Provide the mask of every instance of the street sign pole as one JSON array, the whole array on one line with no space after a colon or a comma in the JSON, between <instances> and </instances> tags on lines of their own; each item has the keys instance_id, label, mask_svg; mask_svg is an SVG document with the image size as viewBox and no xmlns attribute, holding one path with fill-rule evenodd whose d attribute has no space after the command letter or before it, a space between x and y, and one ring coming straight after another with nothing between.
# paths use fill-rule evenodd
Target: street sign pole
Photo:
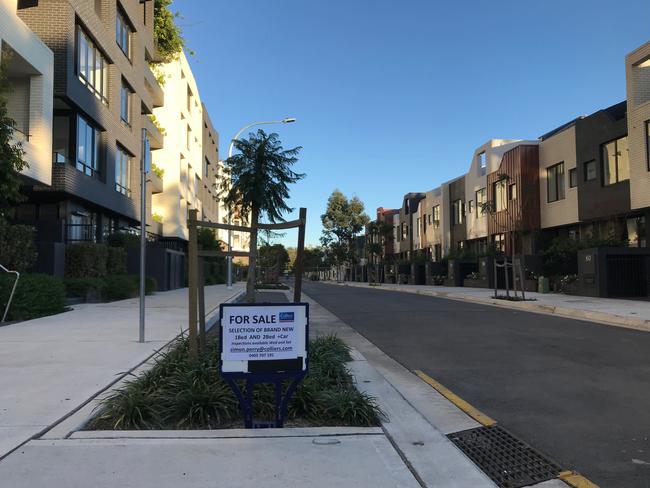
<instances>
[{"instance_id":1,"label":"street sign pole","mask_svg":"<svg viewBox=\"0 0 650 488\"><path fill-rule=\"evenodd\" d=\"M150 159L149 142L147 136L147 131L144 127L142 131L141 178L141 218L140 241L140 271L139 326L139 343L145 343L145 313L146 271L146 182L147 174L150 169Z\"/></svg>"}]
</instances>

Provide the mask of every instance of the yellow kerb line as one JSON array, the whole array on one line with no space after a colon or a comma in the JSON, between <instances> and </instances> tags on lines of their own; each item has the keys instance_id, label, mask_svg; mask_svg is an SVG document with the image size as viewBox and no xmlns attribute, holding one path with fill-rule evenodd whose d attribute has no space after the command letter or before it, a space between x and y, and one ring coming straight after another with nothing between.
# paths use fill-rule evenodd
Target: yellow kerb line
<instances>
[{"instance_id":1,"label":"yellow kerb line","mask_svg":"<svg viewBox=\"0 0 650 488\"><path fill-rule=\"evenodd\" d=\"M441 394L468 415L481 424L485 426L491 426L496 424L497 421L486 415L452 392L444 386L420 370L414 370L414 373L421 379Z\"/></svg>"},{"instance_id":2,"label":"yellow kerb line","mask_svg":"<svg viewBox=\"0 0 650 488\"><path fill-rule=\"evenodd\" d=\"M589 480L580 474L573 471L564 471L559 474L558 478L574 488L599 488L599 486Z\"/></svg>"}]
</instances>

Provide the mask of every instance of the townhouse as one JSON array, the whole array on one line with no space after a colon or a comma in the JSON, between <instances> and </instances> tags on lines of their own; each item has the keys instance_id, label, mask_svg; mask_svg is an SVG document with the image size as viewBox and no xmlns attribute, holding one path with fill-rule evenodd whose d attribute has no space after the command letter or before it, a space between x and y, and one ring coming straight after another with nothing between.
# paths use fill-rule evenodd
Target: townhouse
<instances>
[{"instance_id":1,"label":"townhouse","mask_svg":"<svg viewBox=\"0 0 650 488\"><path fill-rule=\"evenodd\" d=\"M538 255L557 238L592 240L630 248L648 248L647 222L650 217L650 41L626 56L627 100L585 116L580 116L533 140L493 139L475 149L468 172L426 193L409 193L404 197L402 208L394 211L396 243L392 253L387 250L385 260L410 260L417 255L423 255L426 261L436 262L447 256L480 256L493 250L532 256ZM645 269L641 260L621 258L610 266L628 270ZM637 272L639 289L645 289L650 273Z\"/></svg>"}]
</instances>

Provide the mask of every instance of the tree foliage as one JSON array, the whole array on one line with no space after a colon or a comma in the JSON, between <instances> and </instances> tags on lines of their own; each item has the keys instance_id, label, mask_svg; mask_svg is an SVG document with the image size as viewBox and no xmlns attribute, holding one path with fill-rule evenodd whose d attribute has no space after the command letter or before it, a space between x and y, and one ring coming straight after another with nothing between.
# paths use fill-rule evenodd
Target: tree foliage
<instances>
[{"instance_id":1,"label":"tree foliage","mask_svg":"<svg viewBox=\"0 0 650 488\"><path fill-rule=\"evenodd\" d=\"M12 90L9 82L6 77L6 61L8 57L3 53L3 60L0 66L0 212L9 206L18 203L24 199L20 191L21 182L19 173L28 167L27 162L23 160L24 152L21 143L14 140L15 121L8 115L8 97Z\"/></svg>"},{"instance_id":2,"label":"tree foliage","mask_svg":"<svg viewBox=\"0 0 650 488\"><path fill-rule=\"evenodd\" d=\"M276 244L272 245L262 245L259 249L259 261L258 259L259 266L266 268L274 268L280 272L284 270L289 260L289 255L286 248L281 244Z\"/></svg>"},{"instance_id":3,"label":"tree foliage","mask_svg":"<svg viewBox=\"0 0 650 488\"><path fill-rule=\"evenodd\" d=\"M365 227L369 223L369 218L365 211L364 204L356 196L349 199L337 188L329 197L325 213L321 215L321 219L323 227L322 244L327 248L326 255L337 264L354 261L354 251L353 240Z\"/></svg>"},{"instance_id":4,"label":"tree foliage","mask_svg":"<svg viewBox=\"0 0 650 488\"><path fill-rule=\"evenodd\" d=\"M175 20L179 15L178 13L174 14L168 9L174 0L154 0L154 37L156 41L157 49L162 62L166 63L174 60L184 47L185 44L180 27L176 24Z\"/></svg>"},{"instance_id":5,"label":"tree foliage","mask_svg":"<svg viewBox=\"0 0 650 488\"><path fill-rule=\"evenodd\" d=\"M282 146L277 133L267 134L261 129L254 133L250 133L248 139L239 139L234 142L234 146L240 152L225 160L225 177L221 182L220 190L224 203L231 212L236 209L242 215L249 215L252 228L250 243L250 253L247 288L247 301L254 301L256 278L258 224L260 219L265 217L271 222L283 221L283 213L293 210L286 204L289 197L289 184L295 183L303 178L304 174L294 172L291 168L297 161L301 147L285 150Z\"/></svg>"}]
</instances>

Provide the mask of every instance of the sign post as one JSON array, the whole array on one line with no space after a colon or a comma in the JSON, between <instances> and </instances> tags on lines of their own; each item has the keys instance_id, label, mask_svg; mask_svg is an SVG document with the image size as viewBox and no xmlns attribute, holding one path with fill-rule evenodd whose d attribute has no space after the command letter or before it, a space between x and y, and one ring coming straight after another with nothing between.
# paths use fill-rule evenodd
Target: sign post
<instances>
[{"instance_id":1,"label":"sign post","mask_svg":"<svg viewBox=\"0 0 650 488\"><path fill-rule=\"evenodd\" d=\"M228 383L238 399L244 418L246 428L282 427L289 401L299 383L308 372L308 341L309 311L307 303L278 303L276 304L221 304L220 309L220 373ZM254 421L253 389L255 384L270 383L275 384L275 420L271 422ZM289 379L289 386L283 392L283 384ZM236 380L244 380L245 386L241 386Z\"/></svg>"},{"instance_id":2,"label":"sign post","mask_svg":"<svg viewBox=\"0 0 650 488\"><path fill-rule=\"evenodd\" d=\"M150 143L147 137L147 130L143 127L142 132L141 178L141 214L140 243L140 271L139 294L139 343L145 342L145 302L146 280L146 184L147 176L151 167Z\"/></svg>"}]
</instances>

